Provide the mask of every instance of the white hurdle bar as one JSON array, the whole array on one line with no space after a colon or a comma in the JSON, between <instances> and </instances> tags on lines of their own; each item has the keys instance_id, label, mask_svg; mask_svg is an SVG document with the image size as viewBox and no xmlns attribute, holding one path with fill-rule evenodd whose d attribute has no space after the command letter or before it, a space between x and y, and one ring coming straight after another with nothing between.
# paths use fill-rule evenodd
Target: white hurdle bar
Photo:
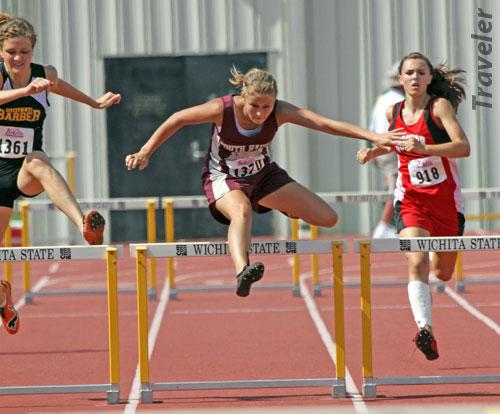
<instances>
[{"instance_id":1,"label":"white hurdle bar","mask_svg":"<svg viewBox=\"0 0 500 414\"><path fill-rule=\"evenodd\" d=\"M182 196L162 197L161 202L165 212L165 233L167 242L174 242L174 216L173 212L175 208L182 209L191 209L204 208L208 207L208 203L204 195L193 195L191 196ZM384 202L393 198L393 193L386 191L371 191L367 192L322 192L316 193L329 204L355 204L367 202L373 203ZM500 187L493 188L476 188L462 189L462 195L465 200L489 200L500 198ZM461 265L457 267L456 291L464 292L465 283L496 283L497 279L490 278L479 281L467 281L462 278ZM171 297L176 299L174 260L173 258L167 258L167 271ZM313 273L313 291L315 296L320 296L322 287L331 288L330 283L321 284L318 275ZM398 285L399 281L377 281L373 284L392 285ZM316 267L317 258L312 254L311 259L313 263L311 266ZM443 286L441 283L437 283L437 292L443 292ZM345 286L357 286L357 283L350 283ZM296 290L294 286L294 294L296 294ZM459 255L458 261L462 260ZM226 287L220 287L221 290ZM313 231L317 232L317 228Z\"/></svg>"},{"instance_id":2,"label":"white hurdle bar","mask_svg":"<svg viewBox=\"0 0 500 414\"><path fill-rule=\"evenodd\" d=\"M426 252L430 251L441 252L492 250L500 250L500 236L470 236L466 237L435 237L388 239L354 239L354 252L360 253L361 277L361 300L363 361L362 362L363 395L368 398L375 398L377 394L377 385L412 385L435 384L463 384L500 383L500 375L445 376L389 377L374 377L372 365L372 338L370 257L371 253L408 252Z\"/></svg>"},{"instance_id":3,"label":"white hurdle bar","mask_svg":"<svg viewBox=\"0 0 500 414\"><path fill-rule=\"evenodd\" d=\"M342 257L343 251L347 250L347 240L269 240L267 241L252 241L252 248L253 254L309 254L313 253L324 254L328 253L332 255L333 279L334 317L334 327L336 346L336 377L332 378L258 380L224 381L182 382L150 382L149 373L147 284L146 263L147 257L163 258L168 257L192 257L225 256L229 254L228 244L223 242L181 243L136 244L130 244L130 256L136 258L137 280L138 326L138 348L141 388L141 401L145 403L152 403L154 390L201 390L224 389L277 388L331 386L333 397L342 397L346 396L345 373L345 345L344 330L343 277Z\"/></svg>"},{"instance_id":4,"label":"white hurdle bar","mask_svg":"<svg viewBox=\"0 0 500 414\"><path fill-rule=\"evenodd\" d=\"M147 236L148 242L156 242L156 222L155 213L158 209L160 205L160 197L138 197L136 198L112 198L90 199L79 199L77 200L82 210L87 210L92 209L110 211L136 211L134 210L146 211L147 215ZM106 289L77 289L32 291L29 279L29 264L25 263L23 270L23 283L25 292L26 304L32 304L34 296L55 296L60 295L101 294L106 293ZM25 200L20 205L26 205L29 212L36 212L53 211L58 210L51 200L41 199ZM156 299L156 264L154 260L150 260L150 271L151 285L148 294L149 298ZM127 288L122 288L119 292L128 292L135 293L135 291ZM23 226L28 235L30 231L29 226L23 222Z\"/></svg>"},{"instance_id":5,"label":"white hurdle bar","mask_svg":"<svg viewBox=\"0 0 500 414\"><path fill-rule=\"evenodd\" d=\"M107 400L109 404L119 404L120 394L119 334L118 319L117 259L123 257L123 246L45 246L43 247L27 247L5 248L0 249L0 262L53 261L86 260L106 260L107 264L108 317L109 363L110 383L106 384L58 385L18 386L0 387L0 395L43 394L84 393L103 391L107 393Z\"/></svg>"},{"instance_id":6,"label":"white hurdle bar","mask_svg":"<svg viewBox=\"0 0 500 414\"><path fill-rule=\"evenodd\" d=\"M92 209L116 211L146 210L149 201L154 200L156 209L158 209L160 201L159 197L139 197L135 198L106 198L78 199L77 202L83 210ZM31 211L53 211L58 210L52 201L43 199L30 199L28 203Z\"/></svg>"}]
</instances>

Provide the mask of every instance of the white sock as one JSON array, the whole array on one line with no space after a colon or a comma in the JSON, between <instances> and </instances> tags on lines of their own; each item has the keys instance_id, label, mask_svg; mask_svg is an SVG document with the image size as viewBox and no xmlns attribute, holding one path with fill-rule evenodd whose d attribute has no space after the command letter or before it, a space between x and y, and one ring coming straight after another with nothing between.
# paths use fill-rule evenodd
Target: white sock
<instances>
[{"instance_id":1,"label":"white sock","mask_svg":"<svg viewBox=\"0 0 500 414\"><path fill-rule=\"evenodd\" d=\"M388 226L388 224L384 222L379 222L377 226L374 230L372 236L372 238L382 238L384 234L387 230Z\"/></svg>"},{"instance_id":2,"label":"white sock","mask_svg":"<svg viewBox=\"0 0 500 414\"><path fill-rule=\"evenodd\" d=\"M432 326L431 303L431 296L428 284L420 281L410 281L408 284L408 295L414 318L419 329L423 328L427 325Z\"/></svg>"}]
</instances>

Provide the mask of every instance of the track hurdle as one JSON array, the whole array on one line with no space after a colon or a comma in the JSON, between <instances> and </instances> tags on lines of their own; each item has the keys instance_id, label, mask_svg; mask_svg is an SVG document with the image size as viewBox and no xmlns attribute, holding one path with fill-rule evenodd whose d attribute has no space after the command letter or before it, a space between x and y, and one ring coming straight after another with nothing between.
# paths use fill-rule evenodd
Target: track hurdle
<instances>
[{"instance_id":1,"label":"track hurdle","mask_svg":"<svg viewBox=\"0 0 500 414\"><path fill-rule=\"evenodd\" d=\"M164 211L165 234L167 243L174 243L174 208L192 209L195 208L204 208L208 207L208 202L204 196L178 196L174 197L166 197L162 198L162 203ZM167 257L167 278L169 286L169 297L175 300L179 291L183 291L200 292L210 290L227 290L234 289L234 286L223 285L219 286L176 287L175 282L175 274L174 257ZM292 284L268 284L255 286L255 289L282 289L291 288L294 296L300 296L299 280L300 268L300 260L298 254L293 254L293 265ZM294 241L299 239L298 219L291 219L291 237ZM313 282L316 280L313 273ZM313 290L316 292L316 285ZM317 264L316 266L316 275L317 273Z\"/></svg>"},{"instance_id":2,"label":"track hurdle","mask_svg":"<svg viewBox=\"0 0 500 414\"><path fill-rule=\"evenodd\" d=\"M375 398L377 394L376 385L413 385L436 384L463 384L500 383L500 375L450 376L385 377L374 377L372 363L372 329L371 306L371 285L370 262L371 253L446 251L458 251L500 250L500 236L468 237L407 238L393 239L354 240L354 251L360 254L361 276L361 305L362 327L362 363L363 395L368 398Z\"/></svg>"},{"instance_id":3,"label":"track hurdle","mask_svg":"<svg viewBox=\"0 0 500 414\"><path fill-rule=\"evenodd\" d=\"M141 390L141 401L145 403L152 403L154 390L199 390L232 389L279 388L289 388L331 386L333 397L342 397L346 395L345 378L345 349L344 326L343 281L343 263L342 258L343 252L347 247L347 242L343 240L336 241L320 240L269 240L269 241L252 241L252 249L259 254L308 254L315 253L332 255L334 313L333 317L336 345L336 377L332 378L257 380L223 381L181 382L151 382L149 377L148 344L147 272L146 262L148 258L225 256L229 255L229 249L226 242L178 243L136 244L130 244L130 256L136 258L138 318L138 348Z\"/></svg>"},{"instance_id":4,"label":"track hurdle","mask_svg":"<svg viewBox=\"0 0 500 414\"><path fill-rule=\"evenodd\" d=\"M108 316L109 366L110 380L108 384L58 385L13 386L5 387L0 387L0 395L50 394L81 393L86 393L103 391L107 393L107 400L109 404L119 404L120 394L119 335L117 273L117 258L123 257L123 248L107 246L48 246L46 247L27 247L5 248L0 249L0 261L7 262L46 261L91 260L106 260L107 270Z\"/></svg>"},{"instance_id":5,"label":"track hurdle","mask_svg":"<svg viewBox=\"0 0 500 414\"><path fill-rule=\"evenodd\" d=\"M174 208L207 208L208 204L204 196L196 196L162 197L162 203L165 213L165 226L166 242L174 242ZM380 203L392 199L393 194L386 191L370 191L368 192L322 192L316 193L330 205L339 204ZM500 198L500 187L494 188L482 188L462 189L463 200L491 200ZM468 280L464 277L462 269L462 259L459 254L456 269L456 280L455 289L459 292L463 292L466 283L498 283L497 279ZM314 296L321 296L321 288L331 288L329 283L322 284L319 274L317 255L312 254L311 259L311 276L313 283L313 290ZM175 286L175 274L173 258L168 258L167 263L167 272L171 298L175 298L177 293ZM466 220L473 221L480 217L484 220L497 219L500 215L491 215L467 216ZM318 238L318 226L310 226L310 239ZM300 268L300 263L294 257L294 272ZM383 285L400 283L397 281L382 281ZM442 291L443 286L438 283L437 290ZM295 285L292 292L296 292Z\"/></svg>"},{"instance_id":6,"label":"track hurdle","mask_svg":"<svg viewBox=\"0 0 500 414\"><path fill-rule=\"evenodd\" d=\"M132 211L137 210L146 211L147 229L147 240L150 244L156 241L156 211L159 207L160 199L157 197L145 197L143 198L121 198L99 199L79 199L78 202L83 211L91 209L111 211ZM54 211L58 208L49 200L32 200L28 202L23 200L19 205L21 211L22 231L22 245L27 247L30 243L30 213ZM93 294L106 293L106 289L84 289L46 290L35 292L31 290L30 274L29 263L23 263L23 285L26 304L32 304L34 296L43 296L77 294ZM150 299L156 299L156 263L154 259L149 260L150 272L150 286L148 294ZM126 289L120 289L120 291L129 292L133 292L136 290Z\"/></svg>"}]
</instances>

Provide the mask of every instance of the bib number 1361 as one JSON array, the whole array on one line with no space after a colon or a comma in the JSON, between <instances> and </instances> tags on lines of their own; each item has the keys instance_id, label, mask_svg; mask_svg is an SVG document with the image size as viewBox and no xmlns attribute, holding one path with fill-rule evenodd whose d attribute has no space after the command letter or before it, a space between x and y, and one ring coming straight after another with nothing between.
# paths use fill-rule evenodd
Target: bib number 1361
<instances>
[{"instance_id":1,"label":"bib number 1361","mask_svg":"<svg viewBox=\"0 0 500 414\"><path fill-rule=\"evenodd\" d=\"M13 140L8 138L2 137L0 140L0 155L4 157L21 156L26 156L28 153L28 142L26 141L22 142L17 140Z\"/></svg>"},{"instance_id":2,"label":"bib number 1361","mask_svg":"<svg viewBox=\"0 0 500 414\"><path fill-rule=\"evenodd\" d=\"M33 148L34 134L34 130L30 128L21 128L5 126L0 126L0 158L22 158L32 152Z\"/></svg>"}]
</instances>

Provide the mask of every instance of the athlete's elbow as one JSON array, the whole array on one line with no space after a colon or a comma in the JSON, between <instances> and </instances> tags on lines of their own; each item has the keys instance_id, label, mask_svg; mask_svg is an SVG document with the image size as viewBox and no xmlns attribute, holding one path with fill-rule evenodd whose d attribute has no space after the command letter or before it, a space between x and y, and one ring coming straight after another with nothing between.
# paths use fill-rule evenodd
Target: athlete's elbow
<instances>
[{"instance_id":1,"label":"athlete's elbow","mask_svg":"<svg viewBox=\"0 0 500 414\"><path fill-rule=\"evenodd\" d=\"M464 142L457 146L456 146L454 151L452 152L454 153L452 157L455 158L459 158L468 157L470 154L471 150L470 146L468 142Z\"/></svg>"},{"instance_id":2,"label":"athlete's elbow","mask_svg":"<svg viewBox=\"0 0 500 414\"><path fill-rule=\"evenodd\" d=\"M470 145L469 143L465 143L463 146L462 151L462 157L468 157L470 155L471 151Z\"/></svg>"}]
</instances>

